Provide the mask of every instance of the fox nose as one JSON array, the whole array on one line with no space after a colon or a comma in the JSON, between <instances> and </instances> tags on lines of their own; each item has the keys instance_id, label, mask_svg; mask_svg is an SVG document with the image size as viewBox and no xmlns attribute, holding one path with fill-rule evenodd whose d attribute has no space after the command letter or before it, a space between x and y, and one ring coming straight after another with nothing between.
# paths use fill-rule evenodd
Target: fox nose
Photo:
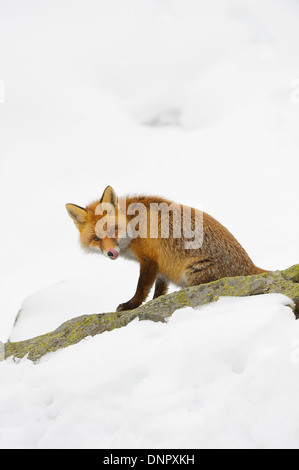
<instances>
[{"instance_id":1,"label":"fox nose","mask_svg":"<svg viewBox=\"0 0 299 470\"><path fill-rule=\"evenodd\" d=\"M114 260L118 258L119 253L114 249L111 249L107 252L108 258L109 256L111 260L112 259Z\"/></svg>"}]
</instances>

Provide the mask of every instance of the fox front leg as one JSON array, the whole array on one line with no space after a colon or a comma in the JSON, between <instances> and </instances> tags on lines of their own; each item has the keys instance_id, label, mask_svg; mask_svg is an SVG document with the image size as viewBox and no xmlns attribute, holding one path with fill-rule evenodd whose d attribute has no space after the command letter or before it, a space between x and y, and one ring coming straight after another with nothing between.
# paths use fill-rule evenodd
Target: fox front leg
<instances>
[{"instance_id":1,"label":"fox front leg","mask_svg":"<svg viewBox=\"0 0 299 470\"><path fill-rule=\"evenodd\" d=\"M132 299L125 303L118 305L117 312L135 309L141 305L146 299L156 279L158 272L158 267L156 263L151 260L147 259L140 262L140 274L136 292Z\"/></svg>"}]
</instances>

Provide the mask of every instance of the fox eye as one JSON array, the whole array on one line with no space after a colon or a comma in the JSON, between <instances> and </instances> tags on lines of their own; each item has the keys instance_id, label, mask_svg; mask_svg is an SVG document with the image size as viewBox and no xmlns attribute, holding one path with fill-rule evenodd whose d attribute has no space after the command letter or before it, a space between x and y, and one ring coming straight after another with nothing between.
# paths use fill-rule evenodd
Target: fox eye
<instances>
[{"instance_id":1,"label":"fox eye","mask_svg":"<svg viewBox=\"0 0 299 470\"><path fill-rule=\"evenodd\" d=\"M97 242L100 241L100 238L96 236L92 239Z\"/></svg>"}]
</instances>

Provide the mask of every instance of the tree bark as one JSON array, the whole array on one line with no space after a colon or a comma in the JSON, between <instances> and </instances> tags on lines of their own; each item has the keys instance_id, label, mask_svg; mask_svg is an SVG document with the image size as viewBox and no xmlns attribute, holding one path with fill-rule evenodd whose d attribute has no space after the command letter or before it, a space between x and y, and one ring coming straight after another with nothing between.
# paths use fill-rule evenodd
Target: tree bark
<instances>
[{"instance_id":1,"label":"tree bark","mask_svg":"<svg viewBox=\"0 0 299 470\"><path fill-rule=\"evenodd\" d=\"M284 271L279 271L244 277L226 278L210 283L187 288L162 296L139 307L134 310L123 312L115 312L85 315L69 320L50 333L23 341L4 344L4 355L5 359L9 357L22 358L27 355L28 359L36 362L44 355L75 344L89 336L93 336L125 326L135 319L159 322L166 322L167 318L171 316L174 311L187 306L195 307L216 301L222 296L248 296L272 293L282 293L290 298L290 306L298 319L299 315L299 264Z\"/></svg>"}]
</instances>

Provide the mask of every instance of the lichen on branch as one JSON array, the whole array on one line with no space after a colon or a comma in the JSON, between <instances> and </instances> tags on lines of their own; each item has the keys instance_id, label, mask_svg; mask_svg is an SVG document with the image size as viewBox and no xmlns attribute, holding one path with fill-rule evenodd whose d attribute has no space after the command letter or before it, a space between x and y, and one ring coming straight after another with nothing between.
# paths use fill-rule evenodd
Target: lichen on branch
<instances>
[{"instance_id":1,"label":"lichen on branch","mask_svg":"<svg viewBox=\"0 0 299 470\"><path fill-rule=\"evenodd\" d=\"M36 362L44 355L75 344L87 337L96 335L126 326L134 319L164 322L176 310L189 306L194 308L207 303L216 301L222 296L235 296L239 297L273 293L282 293L290 298L290 305L298 319L299 313L299 264L286 270L270 272L251 276L227 278L206 284L187 288L162 296L143 305L134 310L125 312L115 312L85 315L70 320L64 323L52 332L24 341L8 343L4 344L5 358L12 356L16 358L22 358L27 355L28 359Z\"/></svg>"}]
</instances>

